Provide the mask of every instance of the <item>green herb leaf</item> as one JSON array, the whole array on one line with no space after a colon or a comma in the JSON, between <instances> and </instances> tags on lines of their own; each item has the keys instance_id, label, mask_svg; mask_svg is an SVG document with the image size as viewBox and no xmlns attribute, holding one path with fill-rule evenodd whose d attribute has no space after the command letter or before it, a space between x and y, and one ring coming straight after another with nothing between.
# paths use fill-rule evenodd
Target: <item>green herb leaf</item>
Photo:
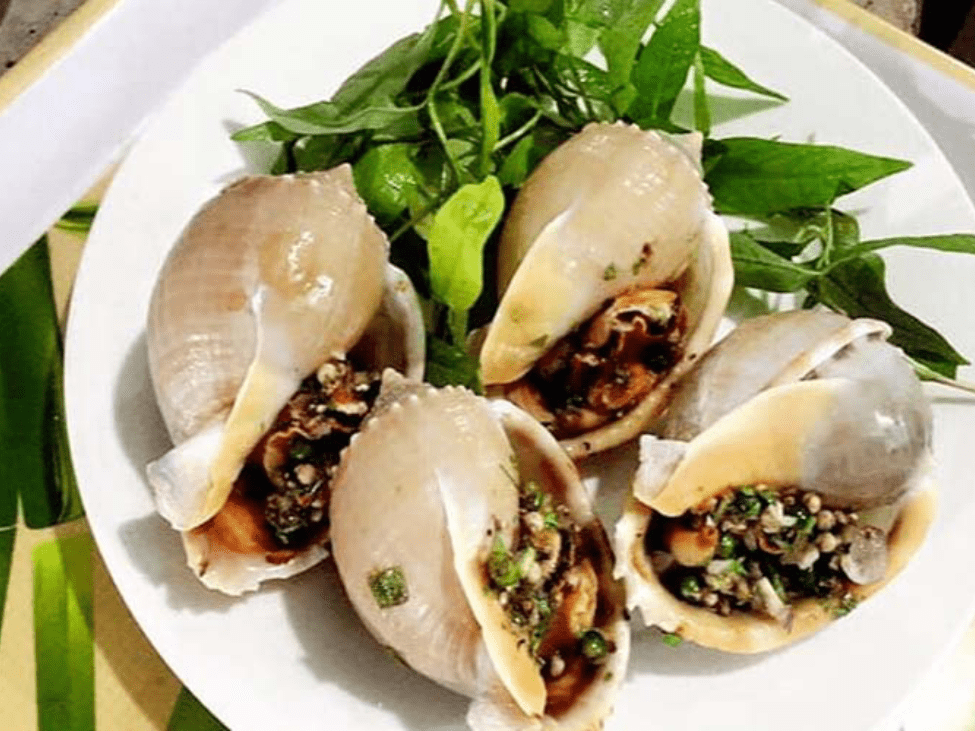
<instances>
[{"instance_id":1,"label":"green herb leaf","mask_svg":"<svg viewBox=\"0 0 975 731\"><path fill-rule=\"evenodd\" d=\"M438 338L430 336L427 342L427 359L425 375L428 382L438 387L452 385L464 386L478 393L482 391L479 379L479 366L478 361L470 356L464 349L452 345Z\"/></svg>"},{"instance_id":2,"label":"green herb leaf","mask_svg":"<svg viewBox=\"0 0 975 731\"><path fill-rule=\"evenodd\" d=\"M420 34L415 34L399 40L344 81L332 98L332 103L344 110L364 109L393 98L405 89L409 81L422 65L430 60L435 43L449 38L452 28L450 23L433 22ZM436 13L438 18L443 8L442 2Z\"/></svg>"},{"instance_id":3,"label":"green herb leaf","mask_svg":"<svg viewBox=\"0 0 975 731\"><path fill-rule=\"evenodd\" d=\"M745 215L766 215L798 208L824 208L837 198L885 177L909 168L908 162L866 154L833 146L797 144L750 138L730 138L706 143L705 156L719 156L715 163L709 166L706 180L713 196L716 209L723 213Z\"/></svg>"},{"instance_id":4,"label":"green herb leaf","mask_svg":"<svg viewBox=\"0 0 975 731\"><path fill-rule=\"evenodd\" d=\"M167 731L227 731L225 727L185 688L181 688L167 726Z\"/></svg>"},{"instance_id":5,"label":"green herb leaf","mask_svg":"<svg viewBox=\"0 0 975 731\"><path fill-rule=\"evenodd\" d=\"M894 330L889 342L905 350L908 355L935 371L950 378L955 377L958 366L967 365L968 361L951 346L938 332L895 304L886 291L884 262L878 255L870 253L858 258L848 259L838 263L810 289L810 294L818 301L851 317L872 317L886 321Z\"/></svg>"},{"instance_id":6,"label":"green herb leaf","mask_svg":"<svg viewBox=\"0 0 975 731\"><path fill-rule=\"evenodd\" d=\"M416 117L420 106L404 107L389 105L379 105L346 111L340 106L330 101L324 101L288 110L278 107L269 101L252 92L245 91L269 118L286 130L299 135L318 135L347 134L367 130L379 130L406 117Z\"/></svg>"},{"instance_id":7,"label":"green herb leaf","mask_svg":"<svg viewBox=\"0 0 975 731\"><path fill-rule=\"evenodd\" d=\"M502 588L509 588L518 584L521 579L521 573L518 562L505 545L501 537L497 536L492 547L488 560L488 573L495 586Z\"/></svg>"},{"instance_id":8,"label":"green herb leaf","mask_svg":"<svg viewBox=\"0 0 975 731\"><path fill-rule=\"evenodd\" d=\"M659 126L669 121L678 96L684 87L700 45L700 0L676 0L655 31L641 53L632 73L632 81L638 94L626 113L641 127Z\"/></svg>"},{"instance_id":9,"label":"green herb leaf","mask_svg":"<svg viewBox=\"0 0 975 731\"><path fill-rule=\"evenodd\" d=\"M804 265L794 263L789 259L773 252L753 239L748 232L737 232L730 235L732 257L735 269L735 281L738 286L750 287L775 292L797 292L807 287L810 282L821 275Z\"/></svg>"},{"instance_id":10,"label":"green herb leaf","mask_svg":"<svg viewBox=\"0 0 975 731\"><path fill-rule=\"evenodd\" d=\"M406 143L395 143L372 147L353 165L353 173L357 191L366 203L370 213L380 222L391 222L410 208L426 200L424 177L412 157L414 146Z\"/></svg>"},{"instance_id":11,"label":"green herb leaf","mask_svg":"<svg viewBox=\"0 0 975 731\"><path fill-rule=\"evenodd\" d=\"M919 237L901 237L873 240L861 243L850 248L834 257L833 261L836 262L851 258L860 257L866 253L894 246L903 246L955 253L975 254L975 235L965 234L950 234Z\"/></svg>"},{"instance_id":12,"label":"green herb leaf","mask_svg":"<svg viewBox=\"0 0 975 731\"><path fill-rule=\"evenodd\" d=\"M34 592L33 597L38 725L39 731L87 731L94 728L94 671L92 589L92 541L87 533L76 533L38 546L33 551Z\"/></svg>"},{"instance_id":13,"label":"green herb leaf","mask_svg":"<svg viewBox=\"0 0 975 731\"><path fill-rule=\"evenodd\" d=\"M699 53L695 58L693 79L694 89L694 119L695 129L699 131L706 137L710 136L711 123L710 110L706 90L706 83L703 64Z\"/></svg>"},{"instance_id":14,"label":"green herb leaf","mask_svg":"<svg viewBox=\"0 0 975 731\"><path fill-rule=\"evenodd\" d=\"M462 186L435 214L428 242L432 293L438 300L454 310L466 312L476 301L483 287L483 246L498 223L504 210L504 199L498 179L490 175L482 183Z\"/></svg>"},{"instance_id":15,"label":"green herb leaf","mask_svg":"<svg viewBox=\"0 0 975 731\"><path fill-rule=\"evenodd\" d=\"M683 640L679 635L671 633L664 633L661 638L661 640L666 646L674 648L679 646L682 644Z\"/></svg>"},{"instance_id":16,"label":"green herb leaf","mask_svg":"<svg viewBox=\"0 0 975 731\"><path fill-rule=\"evenodd\" d=\"M294 140L297 135L274 122L268 121L240 129L231 135L231 139L238 142L281 142Z\"/></svg>"},{"instance_id":17,"label":"green herb leaf","mask_svg":"<svg viewBox=\"0 0 975 731\"><path fill-rule=\"evenodd\" d=\"M609 82L614 88L614 107L619 114L624 114L636 96L636 90L630 80L644 37L664 3L664 0L622 0L618 2L606 3L607 24L598 42L607 64Z\"/></svg>"},{"instance_id":18,"label":"green herb leaf","mask_svg":"<svg viewBox=\"0 0 975 731\"><path fill-rule=\"evenodd\" d=\"M786 102L788 98L780 93L759 84L750 79L745 73L712 48L701 46L700 51L700 57L705 75L712 80L724 86L752 92Z\"/></svg>"}]
</instances>

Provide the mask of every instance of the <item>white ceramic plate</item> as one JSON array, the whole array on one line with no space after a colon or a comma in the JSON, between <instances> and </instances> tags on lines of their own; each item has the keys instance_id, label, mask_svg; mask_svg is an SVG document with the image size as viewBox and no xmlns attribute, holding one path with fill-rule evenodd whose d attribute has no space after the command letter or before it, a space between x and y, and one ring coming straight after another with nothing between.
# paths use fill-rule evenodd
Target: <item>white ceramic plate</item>
<instances>
[{"instance_id":1,"label":"white ceramic plate","mask_svg":"<svg viewBox=\"0 0 975 731\"><path fill-rule=\"evenodd\" d=\"M329 564L236 601L205 590L186 568L179 538L155 513L143 472L145 464L165 451L169 443L154 403L146 363L144 321L150 291L163 257L194 210L225 183L267 161L246 159L227 133L261 116L237 89L255 90L286 106L326 98L345 77L395 39L421 28L432 16L433 0L357 0L353 4L295 0L283 3L216 52L149 125L115 178L91 235L76 285L67 349L67 400L72 450L92 530L118 588L151 641L182 681L232 729L318 728L363 729L462 729L467 702L393 662L360 627ZM975 416L972 403L943 393L936 406L936 453L940 461L941 509L930 539L903 575L883 593L812 639L780 652L742 659L687 646L666 648L655 633L638 632L626 684L607 728L799 730L861 731L884 720L967 621L975 594L975 573L969 569L969 535L975 520L975 495L969 485L975 463L970 445ZM834 42L770 0L709 0L704 9L706 39L762 82L791 95L791 104L774 109L753 98L728 102L746 116L717 127L716 136L743 134L835 143L915 161L914 169L842 201L842 207L859 211L866 237L975 230L975 214L960 183L930 137L881 83ZM975 328L967 327L967 313L975 310L975 258L896 250L889 255L891 288L897 300L936 325L964 352L975 356Z\"/></svg>"}]
</instances>

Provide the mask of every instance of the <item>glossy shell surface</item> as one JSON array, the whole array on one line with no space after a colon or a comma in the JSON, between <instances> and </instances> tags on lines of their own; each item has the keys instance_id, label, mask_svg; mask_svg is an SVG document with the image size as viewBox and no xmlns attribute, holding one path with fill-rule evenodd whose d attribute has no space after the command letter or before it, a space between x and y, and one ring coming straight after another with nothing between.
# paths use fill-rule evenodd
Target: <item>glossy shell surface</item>
<instances>
[{"instance_id":1,"label":"glossy shell surface","mask_svg":"<svg viewBox=\"0 0 975 731\"><path fill-rule=\"evenodd\" d=\"M380 361L375 366L391 365L422 374L423 332L417 299L404 274L387 264L387 242L354 189L349 166L325 172L282 176L251 176L235 182L205 204L189 223L161 269L148 311L148 343L150 370L159 406L175 447L147 469L160 513L176 528L183 531L190 564L206 583L234 594L255 587L261 578L289 575L328 555L320 539L300 555L265 551L249 510L236 510L243 523L223 515L224 530L199 531L224 509L245 459L304 378L330 358L346 355L357 343Z\"/></svg>"},{"instance_id":2,"label":"glossy shell surface","mask_svg":"<svg viewBox=\"0 0 975 731\"><path fill-rule=\"evenodd\" d=\"M515 200L502 232L499 255L499 290L503 295L480 354L484 384L507 384L523 377L550 347L596 312L607 300L633 288L671 287L681 295L688 319L682 359L671 370L675 379L710 343L729 297L733 276L726 228L711 209L710 197L700 173L700 136L674 138L622 124L592 124L551 153L534 171ZM575 457L614 446L632 437L661 410L666 386L654 390L625 418L562 444Z\"/></svg>"},{"instance_id":3,"label":"glossy shell surface","mask_svg":"<svg viewBox=\"0 0 975 731\"><path fill-rule=\"evenodd\" d=\"M735 331L702 361L675 398L662 439L648 436L641 441L641 461L631 502L616 529L616 544L631 606L640 606L645 621L704 645L734 652L758 652L793 642L827 624L833 615L816 600L803 600L794 605L794 618L788 629L771 618L738 612L727 618L679 600L661 585L646 555L643 541L656 514L674 517L731 487L763 483L773 490L792 486L820 493L824 505L858 510L866 523L878 526L887 535L888 565L883 580L851 589L855 598L866 599L898 574L920 545L934 516L935 490L932 480L931 411L916 378L898 350L885 342L890 328L875 321L856 321L826 313L800 312L769 316Z\"/></svg>"},{"instance_id":4,"label":"glossy shell surface","mask_svg":"<svg viewBox=\"0 0 975 731\"><path fill-rule=\"evenodd\" d=\"M611 551L573 466L548 433L523 412L504 402L493 405L461 388L435 389L388 376L374 414L346 451L335 485L330 510L334 556L346 590L360 617L379 642L392 648L406 663L442 685L474 698L467 721L474 729L507 728L595 729L607 714L625 671L629 645L628 625L623 618L622 586L613 581ZM484 564L497 536L511 546L518 523L518 487L512 472L515 459L523 472L538 476L545 489L556 490L578 523L602 535L604 544L601 589L611 603L606 630L618 649L571 708L554 718L545 714L546 693L540 670L517 635L504 628L507 618L487 584ZM409 597L397 606L381 608L372 592L369 578L390 567L402 571Z\"/></svg>"}]
</instances>

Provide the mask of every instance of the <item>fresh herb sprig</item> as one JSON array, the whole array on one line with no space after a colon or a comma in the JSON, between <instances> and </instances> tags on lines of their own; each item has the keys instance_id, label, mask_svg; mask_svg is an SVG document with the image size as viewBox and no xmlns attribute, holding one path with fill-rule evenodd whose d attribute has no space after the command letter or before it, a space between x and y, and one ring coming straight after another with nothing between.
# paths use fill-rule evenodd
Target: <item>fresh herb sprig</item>
<instances>
[{"instance_id":1,"label":"fresh herb sprig","mask_svg":"<svg viewBox=\"0 0 975 731\"><path fill-rule=\"evenodd\" d=\"M507 206L541 158L588 123L621 121L670 132L689 132L674 120L675 105L690 81L695 128L705 136L703 166L717 211L764 221L792 222L792 236L764 236L749 228L732 235L737 283L766 291L804 293L806 306L820 304L847 314L883 318L895 328L893 340L918 364L919 372L950 379L966 360L938 333L895 305L885 291L883 262L875 251L895 244L975 253L975 237L963 235L861 242L854 218L835 210L836 199L911 166L907 162L836 147L747 138L711 139L710 83L786 102L785 96L754 81L718 51L701 44L701 0L620 0L464 0L443 0L426 30L398 41L347 79L330 100L286 110L255 94L251 95L269 119L233 135L239 142L277 143L281 151L272 173L324 169L346 162L352 165L357 188L392 243L391 259L409 273L424 302L429 336L428 377L433 383L477 386L477 364L467 355L466 334L492 318L497 294L483 282L493 280L498 229Z\"/></svg>"},{"instance_id":2,"label":"fresh herb sprig","mask_svg":"<svg viewBox=\"0 0 975 731\"><path fill-rule=\"evenodd\" d=\"M900 347L913 360L920 375L933 380L955 379L958 367L969 363L941 334L897 305L886 291L884 262L875 251L896 246L904 246L949 252L975 254L975 237L968 235L946 235L922 237L902 237L861 241L859 227L852 216L830 207L818 209L799 209L767 216L767 225L734 233L731 238L737 285L773 292L797 294L805 308L822 305L852 317L872 317L886 321L894 329L889 342Z\"/></svg>"}]
</instances>

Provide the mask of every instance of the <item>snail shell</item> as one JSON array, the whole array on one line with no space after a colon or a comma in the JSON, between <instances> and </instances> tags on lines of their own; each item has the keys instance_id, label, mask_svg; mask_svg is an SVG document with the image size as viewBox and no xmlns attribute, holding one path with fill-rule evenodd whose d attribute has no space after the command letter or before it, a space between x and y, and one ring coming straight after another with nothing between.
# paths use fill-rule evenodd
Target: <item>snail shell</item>
<instances>
[{"instance_id":1,"label":"snail shell","mask_svg":"<svg viewBox=\"0 0 975 731\"><path fill-rule=\"evenodd\" d=\"M175 448L147 468L159 511L183 535L189 563L207 584L234 594L255 587L260 579L294 574L326 556L323 535L302 551L275 552L257 510L229 499L245 460L305 377L330 358L346 356L358 343L372 366L394 365L414 374L423 373L423 331L418 302L406 275L387 264L387 241L356 192L348 165L324 172L281 176L250 176L237 181L205 204L189 223L163 265L151 299L148 318L149 367L159 406Z\"/></svg>"},{"instance_id":2,"label":"snail shell","mask_svg":"<svg viewBox=\"0 0 975 731\"><path fill-rule=\"evenodd\" d=\"M710 344L731 292L733 277L727 230L712 210L700 168L700 135L673 137L627 125L591 124L544 159L518 194L502 231L499 254L499 290L504 293L480 354L484 384L511 390L553 347L615 298L655 289L677 293L683 310L676 361L663 372L663 378L609 421L564 438L561 443L574 458L612 447L633 437L663 409L670 386ZM652 310L657 304L650 302L642 305Z\"/></svg>"},{"instance_id":3,"label":"snail shell","mask_svg":"<svg viewBox=\"0 0 975 731\"><path fill-rule=\"evenodd\" d=\"M641 441L641 461L631 501L616 528L619 573L626 579L630 606L640 606L645 621L707 646L733 652L761 652L795 641L825 626L834 616L817 598L796 601L789 624L755 613L736 613L726 618L679 599L664 587L646 552L645 539L656 516L676 517L735 486L764 484L773 492L792 487L821 494L824 507L858 510L865 521L883 531L888 557L878 580L850 588L853 598L863 601L893 579L919 547L934 516L934 487L931 477L931 412L918 381L898 350L884 341L891 331L884 323L809 311L778 314L747 321L713 349L689 375L674 398L662 432L666 438L644 437Z\"/></svg>"},{"instance_id":4,"label":"snail shell","mask_svg":"<svg viewBox=\"0 0 975 731\"><path fill-rule=\"evenodd\" d=\"M433 389L386 374L381 395L370 419L346 450L334 486L330 510L334 558L349 597L370 632L412 667L447 688L474 698L467 720L473 729L596 729L608 712L625 672L629 646L629 627L623 616L622 586L611 579L612 559L608 542L575 469L552 437L530 417L506 402L491 403L460 388ZM488 581L485 563L496 539L512 547L519 520L519 492L513 465L566 506L575 522L600 551L594 560L598 578L596 625L615 646L615 652L569 697L554 698L524 640L515 632ZM407 598L399 605L382 607L369 582L379 571L399 570L405 582Z\"/></svg>"}]
</instances>

